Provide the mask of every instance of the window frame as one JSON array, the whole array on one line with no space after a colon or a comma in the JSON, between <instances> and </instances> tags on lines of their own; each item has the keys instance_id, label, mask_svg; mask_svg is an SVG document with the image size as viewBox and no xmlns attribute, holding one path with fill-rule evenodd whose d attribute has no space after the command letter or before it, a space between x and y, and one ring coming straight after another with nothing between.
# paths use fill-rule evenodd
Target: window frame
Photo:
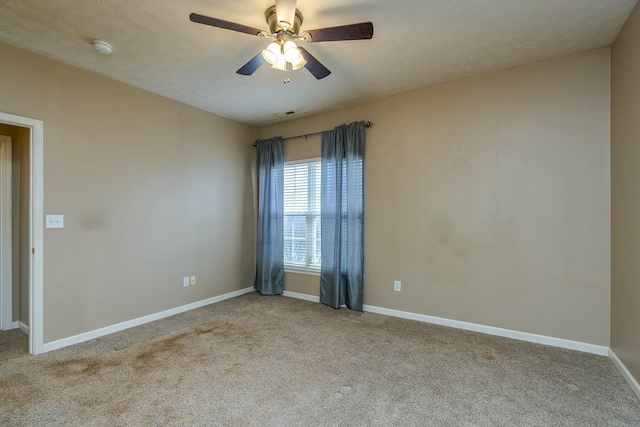
<instances>
[{"instance_id":1,"label":"window frame","mask_svg":"<svg viewBox=\"0 0 640 427\"><path fill-rule=\"evenodd\" d=\"M305 265L288 263L285 260L284 267L284 271L291 273L311 275L316 276L320 276L321 267L312 265L307 262ZM284 162L284 167L302 164L317 163L321 162L321 157L315 157L311 158L301 159ZM306 212L298 215L306 217L306 227L307 233L312 227L313 219L316 215L321 218L321 213L316 214L312 214L310 210ZM306 239L307 260L309 258L309 254L313 252L313 239ZM321 182L321 175L314 177ZM308 192L308 204L312 199ZM308 183L308 191L312 189ZM321 172L321 166L319 170Z\"/></svg>"}]
</instances>

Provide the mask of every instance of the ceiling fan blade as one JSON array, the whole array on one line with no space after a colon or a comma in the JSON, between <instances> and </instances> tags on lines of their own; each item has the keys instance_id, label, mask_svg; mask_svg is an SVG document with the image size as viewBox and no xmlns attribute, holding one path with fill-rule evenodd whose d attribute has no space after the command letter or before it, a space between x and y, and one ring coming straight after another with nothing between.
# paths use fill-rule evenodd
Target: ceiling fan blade
<instances>
[{"instance_id":1,"label":"ceiling fan blade","mask_svg":"<svg viewBox=\"0 0 640 427\"><path fill-rule=\"evenodd\" d=\"M214 18L194 13L189 14L190 21L194 22L199 23L216 27L249 34L253 35L257 35L263 31L256 28Z\"/></svg>"},{"instance_id":2,"label":"ceiling fan blade","mask_svg":"<svg viewBox=\"0 0 640 427\"><path fill-rule=\"evenodd\" d=\"M310 42L343 41L341 40L354 40L371 39L373 35L373 24L370 22L366 22L362 23L353 24L307 31L311 36Z\"/></svg>"},{"instance_id":3,"label":"ceiling fan blade","mask_svg":"<svg viewBox=\"0 0 640 427\"><path fill-rule=\"evenodd\" d=\"M238 70L237 69L237 73L243 75L251 75L261 66L266 62L262 55L261 51L253 58Z\"/></svg>"},{"instance_id":4,"label":"ceiling fan blade","mask_svg":"<svg viewBox=\"0 0 640 427\"><path fill-rule=\"evenodd\" d=\"M315 78L319 80L325 78L332 72L329 70L307 51L302 47L298 47L303 57L307 62L304 66Z\"/></svg>"},{"instance_id":5,"label":"ceiling fan blade","mask_svg":"<svg viewBox=\"0 0 640 427\"><path fill-rule=\"evenodd\" d=\"M296 0L275 0L277 19L281 27L286 29L292 27L294 23L296 7Z\"/></svg>"}]
</instances>

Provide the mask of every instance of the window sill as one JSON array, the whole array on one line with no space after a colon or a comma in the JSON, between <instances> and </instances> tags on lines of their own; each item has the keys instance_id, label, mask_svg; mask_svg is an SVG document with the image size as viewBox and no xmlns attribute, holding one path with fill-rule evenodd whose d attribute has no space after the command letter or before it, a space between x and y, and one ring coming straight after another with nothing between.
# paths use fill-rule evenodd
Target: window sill
<instances>
[{"instance_id":1,"label":"window sill","mask_svg":"<svg viewBox=\"0 0 640 427\"><path fill-rule=\"evenodd\" d=\"M320 276L320 270L310 269L299 267L285 266L285 272L288 273L303 274L305 275Z\"/></svg>"}]
</instances>

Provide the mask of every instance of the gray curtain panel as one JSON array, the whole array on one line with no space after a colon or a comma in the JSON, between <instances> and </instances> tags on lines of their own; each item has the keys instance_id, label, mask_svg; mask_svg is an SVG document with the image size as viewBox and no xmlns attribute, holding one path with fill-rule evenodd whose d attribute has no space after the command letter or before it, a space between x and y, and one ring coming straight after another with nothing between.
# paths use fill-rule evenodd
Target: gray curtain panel
<instances>
[{"instance_id":1,"label":"gray curtain panel","mask_svg":"<svg viewBox=\"0 0 640 427\"><path fill-rule=\"evenodd\" d=\"M258 141L256 145L257 155L258 212L257 231L257 262L254 289L263 295L277 295L283 293L284 260L284 222L283 218L284 202L283 194L284 172L283 137L276 137L271 139Z\"/></svg>"},{"instance_id":2,"label":"gray curtain panel","mask_svg":"<svg viewBox=\"0 0 640 427\"><path fill-rule=\"evenodd\" d=\"M342 125L331 131L322 132L321 177L321 242L322 247L320 301L337 309L342 305L346 305L350 309L362 311L363 307L364 243L364 162L365 122L355 122L348 125Z\"/></svg>"}]
</instances>

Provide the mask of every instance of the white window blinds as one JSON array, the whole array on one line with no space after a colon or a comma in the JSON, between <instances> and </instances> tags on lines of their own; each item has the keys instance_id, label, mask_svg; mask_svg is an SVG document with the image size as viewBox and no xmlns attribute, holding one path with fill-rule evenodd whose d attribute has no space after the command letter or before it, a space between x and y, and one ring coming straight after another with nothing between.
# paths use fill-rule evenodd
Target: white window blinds
<instances>
[{"instance_id":1,"label":"white window blinds","mask_svg":"<svg viewBox=\"0 0 640 427\"><path fill-rule=\"evenodd\" d=\"M306 269L316 271L320 269L321 250L320 207L321 164L319 160L285 163L284 172L284 257L285 267L296 269Z\"/></svg>"}]
</instances>

